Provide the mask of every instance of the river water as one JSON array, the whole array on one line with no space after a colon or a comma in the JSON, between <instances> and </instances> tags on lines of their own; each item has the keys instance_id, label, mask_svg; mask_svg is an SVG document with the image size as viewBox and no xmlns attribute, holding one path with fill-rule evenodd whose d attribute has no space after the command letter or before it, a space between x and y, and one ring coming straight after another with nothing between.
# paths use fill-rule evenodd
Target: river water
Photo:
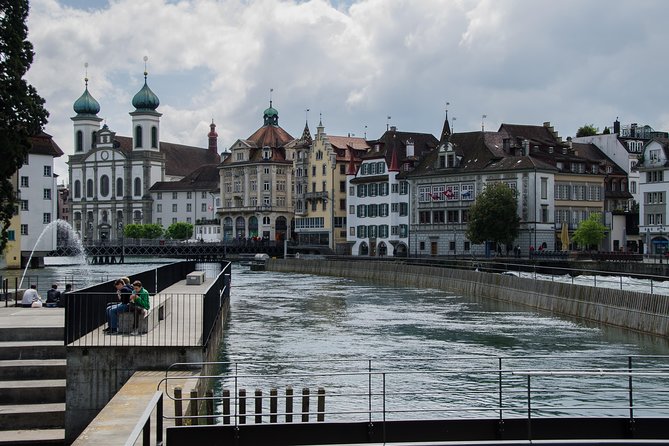
<instances>
[{"instance_id":1,"label":"river water","mask_svg":"<svg viewBox=\"0 0 669 446\"><path fill-rule=\"evenodd\" d=\"M224 361L222 386L230 388L262 389L265 395L275 386L281 394L288 385L297 393L307 386L313 395L322 386L328 395L328 419L362 419L385 409L387 419L434 416L497 416L500 400L507 414L523 414L530 382L532 403L537 413L583 415L602 414L626 416L629 409L630 360L633 372L635 415L669 415L669 359L669 342L664 339L557 317L476 298L432 289L398 288L348 279L320 276L252 271L236 263L233 267L230 316L226 324L220 359ZM64 265L29 271L30 281L38 280L43 294L51 283L73 283L77 288L158 266L147 258L145 263L118 265Z\"/></svg>"}]
</instances>

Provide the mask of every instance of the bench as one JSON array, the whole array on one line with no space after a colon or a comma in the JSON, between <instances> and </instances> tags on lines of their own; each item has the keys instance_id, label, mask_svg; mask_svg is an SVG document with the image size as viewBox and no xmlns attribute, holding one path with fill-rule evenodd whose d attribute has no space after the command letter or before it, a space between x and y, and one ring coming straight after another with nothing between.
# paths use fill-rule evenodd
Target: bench
<instances>
[{"instance_id":1,"label":"bench","mask_svg":"<svg viewBox=\"0 0 669 446\"><path fill-rule=\"evenodd\" d=\"M186 275L186 285L200 285L204 283L205 279L205 273L202 271L194 271Z\"/></svg>"},{"instance_id":2,"label":"bench","mask_svg":"<svg viewBox=\"0 0 669 446\"><path fill-rule=\"evenodd\" d=\"M171 313L171 297L158 294L149 297L150 303L150 310L144 312L143 318L140 316L137 330L141 334L146 333L154 328L160 321L165 319L167 315ZM119 333L129 333L133 331L134 317L134 312L118 313L118 329Z\"/></svg>"}]
</instances>

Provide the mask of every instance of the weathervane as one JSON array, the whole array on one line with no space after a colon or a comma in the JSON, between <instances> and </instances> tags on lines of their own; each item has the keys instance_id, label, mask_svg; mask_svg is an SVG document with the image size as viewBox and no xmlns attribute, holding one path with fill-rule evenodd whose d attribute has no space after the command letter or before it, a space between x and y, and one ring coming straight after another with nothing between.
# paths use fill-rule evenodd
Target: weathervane
<instances>
[{"instance_id":1,"label":"weathervane","mask_svg":"<svg viewBox=\"0 0 669 446\"><path fill-rule=\"evenodd\" d=\"M145 55L143 58L144 64L144 73L145 81L148 74L147 67L148 56Z\"/></svg>"}]
</instances>

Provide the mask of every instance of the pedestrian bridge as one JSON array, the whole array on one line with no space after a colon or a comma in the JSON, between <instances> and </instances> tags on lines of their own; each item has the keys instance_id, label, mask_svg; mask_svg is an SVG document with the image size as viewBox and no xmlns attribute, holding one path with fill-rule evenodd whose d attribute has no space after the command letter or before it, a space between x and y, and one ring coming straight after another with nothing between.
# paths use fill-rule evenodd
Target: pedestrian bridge
<instances>
[{"instance_id":1,"label":"pedestrian bridge","mask_svg":"<svg viewBox=\"0 0 669 446\"><path fill-rule=\"evenodd\" d=\"M217 363L220 374L198 376L200 391L171 386L170 368L158 387L156 397L145 412L147 422L153 415L156 422L146 424L145 440L153 424L153 434L163 438L163 424L171 424L164 434L168 445L216 444L227 445L424 444L437 445L476 441L480 444L523 444L549 442L553 444L669 444L669 356L629 356L591 357L586 355L551 357L553 366L536 368L540 358L544 365L546 357L451 357L423 359L401 357L391 358L273 363ZM163 405L170 405L171 416L164 416ZM139 420L136 436L142 431L145 421ZM324 372L311 372L315 362ZM181 369L187 364L175 364L172 368Z\"/></svg>"}]
</instances>

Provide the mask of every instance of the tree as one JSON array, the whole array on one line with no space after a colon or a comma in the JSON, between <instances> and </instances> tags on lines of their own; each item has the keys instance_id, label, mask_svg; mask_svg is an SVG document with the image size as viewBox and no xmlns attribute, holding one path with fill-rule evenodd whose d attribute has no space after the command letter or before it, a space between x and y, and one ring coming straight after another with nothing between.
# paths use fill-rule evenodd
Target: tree
<instances>
[{"instance_id":1,"label":"tree","mask_svg":"<svg viewBox=\"0 0 669 446\"><path fill-rule=\"evenodd\" d=\"M124 227L124 236L130 238L136 238L153 239L158 238L162 236L164 232L161 225L155 224L129 224Z\"/></svg>"},{"instance_id":2,"label":"tree","mask_svg":"<svg viewBox=\"0 0 669 446\"><path fill-rule=\"evenodd\" d=\"M597 213L592 213L589 218L580 222L577 228L574 232L572 239L580 246L588 248L592 246L599 246L601 242L606 236L607 227L602 223L601 214Z\"/></svg>"},{"instance_id":3,"label":"tree","mask_svg":"<svg viewBox=\"0 0 669 446\"><path fill-rule=\"evenodd\" d=\"M182 240L190 238L193 232L193 225L189 223L181 222L171 224L167 229L165 234L172 239Z\"/></svg>"},{"instance_id":4,"label":"tree","mask_svg":"<svg viewBox=\"0 0 669 446\"><path fill-rule=\"evenodd\" d=\"M590 136L597 135L599 132L599 128L594 126L594 124L586 124L578 129L576 133L576 137Z\"/></svg>"},{"instance_id":5,"label":"tree","mask_svg":"<svg viewBox=\"0 0 669 446\"><path fill-rule=\"evenodd\" d=\"M466 235L473 243L477 244L487 241L491 241L507 245L513 242L518 236L520 220L517 214L517 201L514 190L503 183L492 183L487 185L482 193L477 197L475 203L469 208L469 221Z\"/></svg>"},{"instance_id":6,"label":"tree","mask_svg":"<svg viewBox=\"0 0 669 446\"><path fill-rule=\"evenodd\" d=\"M124 236L130 238L142 238L143 233L141 224L127 224L124 228Z\"/></svg>"},{"instance_id":7,"label":"tree","mask_svg":"<svg viewBox=\"0 0 669 446\"><path fill-rule=\"evenodd\" d=\"M611 133L610 129L607 125L607 127L605 127L602 133L602 134L607 135Z\"/></svg>"},{"instance_id":8,"label":"tree","mask_svg":"<svg viewBox=\"0 0 669 446\"><path fill-rule=\"evenodd\" d=\"M2 162L0 166L0 252L4 251L7 243L7 230L16 207L17 199L11 179L13 174L22 166L30 148L29 137L40 133L48 118L48 113L44 108L44 99L39 96L34 88L23 79L33 60L34 55L31 43L27 39L27 28L25 24L29 9L28 0L0 0L0 146L2 150Z\"/></svg>"}]
</instances>

